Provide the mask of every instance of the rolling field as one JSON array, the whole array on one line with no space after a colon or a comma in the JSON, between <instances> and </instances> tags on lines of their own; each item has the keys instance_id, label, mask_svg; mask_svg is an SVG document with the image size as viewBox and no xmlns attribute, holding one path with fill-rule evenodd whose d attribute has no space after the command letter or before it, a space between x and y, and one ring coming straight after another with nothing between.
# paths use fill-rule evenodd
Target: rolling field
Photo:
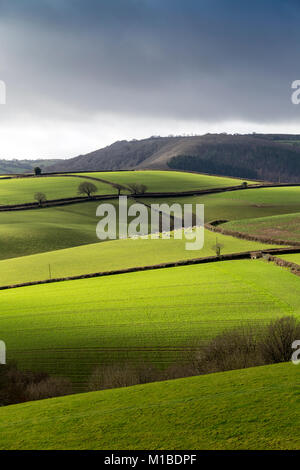
<instances>
[{"instance_id":1,"label":"rolling field","mask_svg":"<svg viewBox=\"0 0 300 470\"><path fill-rule=\"evenodd\" d=\"M100 201L87 202L72 204L64 206L20 211L0 212L0 259L5 259L23 256L87 244L100 242L96 235L96 226L100 219L96 214L96 210L100 203ZM118 215L118 201L114 200L106 200L105 203L110 203L114 205ZM128 206L132 205L132 200L128 199ZM132 219L128 216L128 220Z\"/></svg>"},{"instance_id":2,"label":"rolling field","mask_svg":"<svg viewBox=\"0 0 300 470\"><path fill-rule=\"evenodd\" d=\"M174 192L198 190L241 185L244 180L239 179L214 176L176 171L117 171L115 172L103 172L77 173L80 175L85 175L98 178L103 179L112 183L117 183L125 186L131 183L137 183L147 185L147 192ZM249 184L254 183L249 181Z\"/></svg>"},{"instance_id":3,"label":"rolling field","mask_svg":"<svg viewBox=\"0 0 300 470\"><path fill-rule=\"evenodd\" d=\"M180 197L166 198L160 202L172 200L181 204L190 203L194 204L201 203L205 205L205 218L206 222L219 219L231 221L239 219L264 217L276 215L300 212L300 187L293 187L269 188L261 188L212 194L187 197ZM152 201L149 199L145 198L146 202ZM155 200L159 204L159 198Z\"/></svg>"},{"instance_id":4,"label":"rolling field","mask_svg":"<svg viewBox=\"0 0 300 470\"><path fill-rule=\"evenodd\" d=\"M55 199L59 199L78 196L78 185L85 180L84 179L75 177L66 177L61 176L57 177L41 177L19 178L4 180L0 181L0 205L9 205L33 202L35 202L34 195L37 192L41 192L45 194L48 200ZM109 184L94 181L95 186L99 189L96 194L116 194L116 190Z\"/></svg>"},{"instance_id":5,"label":"rolling field","mask_svg":"<svg viewBox=\"0 0 300 470\"><path fill-rule=\"evenodd\" d=\"M163 382L159 382L131 387L76 395L4 407L0 408L0 449L124 449L176 449L180 450L197 449L228 449L282 450L299 448L299 422L300 418L299 395L299 369L290 363L273 365Z\"/></svg>"},{"instance_id":6,"label":"rolling field","mask_svg":"<svg viewBox=\"0 0 300 470\"><path fill-rule=\"evenodd\" d=\"M265 261L248 259L161 269L31 286L0 291L0 339L6 343L8 361L15 361L20 368L70 378L75 392L86 391L89 378L96 366L116 363L151 364L163 369L175 361L187 361L187 350L227 329L247 323L266 323L291 314L300 320L300 279L287 269ZM244 449L293 449L300 445L296 427L300 417L297 399L298 368L290 364L270 366L72 396L0 408L0 449L58 448L75 449ZM186 239L155 240L133 239L100 242L96 235L96 209L102 201L90 201L63 206L0 213L0 286L63 277L213 256L216 240L222 247L221 254L260 250L276 246L238 239L205 230L205 245L200 251L185 250ZM224 225L229 229L289 240L300 240L300 187L253 189L202 196L143 198L146 203L205 203L205 221L220 219L232 221ZM104 179L109 183L94 182L101 194L117 194L109 182L123 184L138 183L147 185L149 192L185 191L241 184L240 180L177 172L155 171L85 173L89 177ZM4 180L0 182L0 204L29 202L36 191L45 192L48 199L76 196L78 186L84 179L71 176ZM283 257L300 264L300 254ZM104 201L114 205L118 216L118 200ZM128 198L128 206L136 201Z\"/></svg>"},{"instance_id":7,"label":"rolling field","mask_svg":"<svg viewBox=\"0 0 300 470\"><path fill-rule=\"evenodd\" d=\"M168 348L174 349L212 336L221 331L245 321L268 321L274 318L290 315L300 316L300 294L299 279L288 271L277 266L260 261L245 260L220 262L212 264L173 268L90 279L19 288L1 292L1 309L0 320L1 338L6 342L9 359L15 359L22 367L70 377L78 387L82 387L93 367L98 363L128 358L135 361L144 359L161 362L166 362L174 359ZM161 353L161 347L167 349Z\"/></svg>"},{"instance_id":8,"label":"rolling field","mask_svg":"<svg viewBox=\"0 0 300 470\"><path fill-rule=\"evenodd\" d=\"M294 254L290 254L277 256L279 257L277 258L281 258L289 262L292 262L299 265L300 267L300 253L296 253Z\"/></svg>"},{"instance_id":9,"label":"rolling field","mask_svg":"<svg viewBox=\"0 0 300 470\"><path fill-rule=\"evenodd\" d=\"M96 215L96 210L101 201L92 201L61 206L20 211L0 212L0 260L51 251L99 242L96 233L96 225L100 219ZM225 253L236 251L245 251L263 246L255 243L232 239L228 237L223 239L222 235L218 235L224 246ZM183 256L181 244L174 244L167 249L167 243L163 242L167 252L177 253L177 247L179 257L173 257L169 260L179 259ZM186 197L179 200L183 203L201 203L203 199ZM188 257L210 256L214 254L208 245L205 254L189 253ZM171 204L173 199L167 198L163 200L147 199L148 203L159 203L166 202ZM206 219L211 220L212 216L211 212L214 208L205 205L205 213ZM107 200L106 203L111 203L118 209L118 200ZM142 247L146 247L148 242L143 241ZM128 198L128 205L133 204L132 200ZM211 235L207 234L208 240L212 240ZM163 255L164 248L158 252ZM159 258L154 254L156 261ZM138 246L137 251L140 251Z\"/></svg>"},{"instance_id":10,"label":"rolling field","mask_svg":"<svg viewBox=\"0 0 300 470\"><path fill-rule=\"evenodd\" d=\"M185 249L186 239L176 240L172 232L170 240L160 239L154 240L138 239L114 240L96 243L22 257L0 260L0 285L7 285L32 281L44 280L49 278L49 264L52 278L71 276L98 272L171 262L182 260L216 255L214 248L216 241L223 246L221 254L225 254L253 250L260 250L266 248L272 248L276 246L242 240L204 230L204 247L200 250L189 251Z\"/></svg>"},{"instance_id":11,"label":"rolling field","mask_svg":"<svg viewBox=\"0 0 300 470\"><path fill-rule=\"evenodd\" d=\"M277 239L300 242L300 213L291 213L293 214L280 215L250 219L239 220L230 222L222 225L222 228L247 234L261 236L273 239Z\"/></svg>"},{"instance_id":12,"label":"rolling field","mask_svg":"<svg viewBox=\"0 0 300 470\"><path fill-rule=\"evenodd\" d=\"M65 198L78 196L78 185L84 181L83 176L99 179L107 180L107 183L97 180L85 180L92 182L98 189L95 194L117 194L116 189L109 183L118 183L126 186L127 183L133 183L146 184L149 192L159 192L207 189L218 187L232 186L241 184L242 180L204 175L192 174L182 172L160 171L128 171L124 172L116 172L82 173L66 176L62 175L58 176L51 176L2 179L0 186L0 205L7 205L20 204L26 202L34 202L34 195L37 191L45 193L48 200Z\"/></svg>"}]
</instances>

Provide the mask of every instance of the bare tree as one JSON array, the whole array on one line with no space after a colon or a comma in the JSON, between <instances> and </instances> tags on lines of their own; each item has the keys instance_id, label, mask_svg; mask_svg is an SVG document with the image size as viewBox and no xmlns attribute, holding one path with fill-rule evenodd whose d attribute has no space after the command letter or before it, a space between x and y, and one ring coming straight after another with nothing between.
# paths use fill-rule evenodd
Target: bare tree
<instances>
[{"instance_id":1,"label":"bare tree","mask_svg":"<svg viewBox=\"0 0 300 470\"><path fill-rule=\"evenodd\" d=\"M43 206L42 205L46 200L46 196L45 194L41 192L38 192L34 194L34 198L39 204L39 206Z\"/></svg>"},{"instance_id":2,"label":"bare tree","mask_svg":"<svg viewBox=\"0 0 300 470\"><path fill-rule=\"evenodd\" d=\"M126 187L122 185L117 183L113 183L112 185L118 192L118 196L122 195L121 194L121 191L124 190L126 190Z\"/></svg>"},{"instance_id":3,"label":"bare tree","mask_svg":"<svg viewBox=\"0 0 300 470\"><path fill-rule=\"evenodd\" d=\"M78 194L84 194L88 196L90 199L92 196L92 194L97 192L97 187L92 183L88 181L83 181L85 182L80 183L78 187Z\"/></svg>"},{"instance_id":4,"label":"bare tree","mask_svg":"<svg viewBox=\"0 0 300 470\"><path fill-rule=\"evenodd\" d=\"M138 194L144 194L147 190L147 186L143 184L133 183L129 184L128 185L129 190L135 195Z\"/></svg>"}]
</instances>

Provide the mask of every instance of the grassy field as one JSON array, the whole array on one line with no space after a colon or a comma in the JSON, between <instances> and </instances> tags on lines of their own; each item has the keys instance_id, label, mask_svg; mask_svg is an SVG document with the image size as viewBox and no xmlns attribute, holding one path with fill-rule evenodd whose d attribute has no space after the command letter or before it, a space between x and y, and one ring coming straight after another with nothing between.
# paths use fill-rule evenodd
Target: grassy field
<instances>
[{"instance_id":1,"label":"grassy field","mask_svg":"<svg viewBox=\"0 0 300 470\"><path fill-rule=\"evenodd\" d=\"M97 223L101 220L96 215L96 210L101 201L92 201L63 206L19 211L3 212L0 213L0 259L5 259L66 248L81 245L100 242L96 235L96 229ZM118 215L118 200L106 200L105 203L112 203L115 207ZM128 199L128 206L132 205L132 200ZM127 220L131 220L130 216Z\"/></svg>"},{"instance_id":2,"label":"grassy field","mask_svg":"<svg viewBox=\"0 0 300 470\"><path fill-rule=\"evenodd\" d=\"M173 192L188 191L240 185L244 180L239 179L214 176L176 171L117 171L115 172L99 172L83 173L88 176L103 179L112 183L117 183L125 186L130 183L137 183L147 185L147 192Z\"/></svg>"},{"instance_id":3,"label":"grassy field","mask_svg":"<svg viewBox=\"0 0 300 470\"><path fill-rule=\"evenodd\" d=\"M236 185L241 184L241 180L180 172L164 171L127 171L125 172L81 173L77 175L103 179L109 182L93 181L98 190L95 194L117 194L116 189L109 183L118 183L126 186L127 183L138 183L147 185L148 191L157 192L193 190ZM1 181L0 188L0 205L15 204L19 204L25 202L34 202L34 195L37 191L45 193L48 200L72 197L78 196L78 186L84 179L76 177L74 172L74 177L70 176L63 176L15 178Z\"/></svg>"},{"instance_id":4,"label":"grassy field","mask_svg":"<svg viewBox=\"0 0 300 470\"><path fill-rule=\"evenodd\" d=\"M262 236L272 239L278 239L290 241L296 241L300 242L300 213L294 213L290 214L280 215L275 216L250 219L246 219L230 222L222 225L223 228L229 230L238 231L246 234Z\"/></svg>"},{"instance_id":5,"label":"grassy field","mask_svg":"<svg viewBox=\"0 0 300 470\"><path fill-rule=\"evenodd\" d=\"M65 198L78 196L78 185L85 180L84 179L75 177L42 177L20 178L2 180L0 184L0 205L5 205L20 204L26 202L34 202L34 194L37 192L41 192L45 194L48 200ZM97 194L116 194L116 190L109 184L98 182L93 182L98 189Z\"/></svg>"},{"instance_id":6,"label":"grassy field","mask_svg":"<svg viewBox=\"0 0 300 470\"><path fill-rule=\"evenodd\" d=\"M21 211L0 212L0 260L56 250L94 243L99 241L96 235L96 226L100 219L96 215L96 210L101 201L92 201L63 206ZM226 237L222 241L226 253L237 251L244 251L261 247L253 243L249 244L248 242L235 240ZM167 248L165 241L161 246L166 247L167 255L170 249L173 254L178 251L180 257L165 258L163 248L159 252L166 260L180 259L183 255L181 243L176 243ZM164 201L159 198L159 202L155 199L146 200L150 203L167 202L171 204L173 199L166 198ZM201 201L200 199L186 197L180 200L184 203ZM204 257L214 254L208 245ZM118 200L107 200L106 203L113 203L118 209ZM209 214L210 208L205 207L206 218L211 219ZM201 256L190 252L187 257L196 257ZM209 245L213 237L207 234ZM142 247L148 247L147 242L143 241ZM128 198L128 205L133 204L132 200ZM154 254L155 259L159 262L159 258ZM141 252L138 246L137 251Z\"/></svg>"},{"instance_id":7,"label":"grassy field","mask_svg":"<svg viewBox=\"0 0 300 470\"><path fill-rule=\"evenodd\" d=\"M220 193L201 196L181 197L165 198L160 202L169 201L178 202L182 204L189 203L195 204L200 203L205 204L205 220L210 221L220 219L229 221L239 219L264 217L276 215L300 212L300 187L282 187L280 188L262 188ZM150 202L150 200L145 198L145 201ZM159 198L155 202L159 203Z\"/></svg>"},{"instance_id":8,"label":"grassy field","mask_svg":"<svg viewBox=\"0 0 300 470\"><path fill-rule=\"evenodd\" d=\"M180 450L195 449L255 449L282 450L299 448L299 434L298 429L300 417L299 396L299 370L293 364L281 364L163 382L159 382L126 388L94 392L4 407L0 409L0 447L5 450L14 449L154 449L176 449Z\"/></svg>"},{"instance_id":9,"label":"grassy field","mask_svg":"<svg viewBox=\"0 0 300 470\"><path fill-rule=\"evenodd\" d=\"M109 277L65 282L20 288L1 292L1 307L0 322L1 338L6 342L9 359L16 359L22 367L70 376L77 384L85 381L93 366L100 362L120 360L119 349L125 348L134 360L145 358L160 362L174 359L167 350L160 356L155 348L184 346L194 340L202 340L243 321L264 321L288 315L300 316L300 296L299 279L287 270L264 261L228 261L205 265L198 265L119 275ZM126 354L121 352L121 358L127 358Z\"/></svg>"},{"instance_id":10,"label":"grassy field","mask_svg":"<svg viewBox=\"0 0 300 470\"><path fill-rule=\"evenodd\" d=\"M287 260L286 261L292 262L299 265L300 267L300 253L294 253L296 254L293 254L281 255L277 257Z\"/></svg>"},{"instance_id":11,"label":"grassy field","mask_svg":"<svg viewBox=\"0 0 300 470\"><path fill-rule=\"evenodd\" d=\"M204 247L200 250L190 251L185 249L186 239L176 240L172 231L170 240L162 239L140 239L114 240L79 246L71 248L15 258L7 259L0 261L0 285L6 285L48 279L50 275L49 270L49 264L52 278L79 275L95 272L104 271L171 262L182 260L216 255L214 247L217 242L223 246L222 254L269 248L274 246L239 239L217 234L204 230Z\"/></svg>"}]
</instances>

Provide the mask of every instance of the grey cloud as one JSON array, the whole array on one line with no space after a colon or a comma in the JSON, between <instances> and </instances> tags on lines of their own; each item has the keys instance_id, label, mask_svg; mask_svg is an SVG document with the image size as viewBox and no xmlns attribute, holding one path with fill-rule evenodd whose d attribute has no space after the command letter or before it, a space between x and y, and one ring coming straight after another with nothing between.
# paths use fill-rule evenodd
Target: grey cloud
<instances>
[{"instance_id":1,"label":"grey cloud","mask_svg":"<svg viewBox=\"0 0 300 470\"><path fill-rule=\"evenodd\" d=\"M296 1L257 0L246 2L234 0L181 0L109 0L105 1L79 0L28 1L2 1L0 5L0 31L2 74L8 88L8 114L14 115L26 110L35 116L46 115L53 119L66 116L75 119L87 119L98 112L115 112L135 115L167 117L211 121L217 120L280 121L300 118L300 109L290 103L290 83L300 77L298 54L300 9Z\"/></svg>"}]
</instances>

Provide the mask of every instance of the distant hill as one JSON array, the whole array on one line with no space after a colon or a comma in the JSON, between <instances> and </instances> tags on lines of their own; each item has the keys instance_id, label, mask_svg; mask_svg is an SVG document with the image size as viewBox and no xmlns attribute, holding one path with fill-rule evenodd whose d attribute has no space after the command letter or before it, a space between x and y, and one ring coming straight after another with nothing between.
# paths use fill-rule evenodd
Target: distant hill
<instances>
[{"instance_id":1,"label":"distant hill","mask_svg":"<svg viewBox=\"0 0 300 470\"><path fill-rule=\"evenodd\" d=\"M16 160L18 159L8 160L0 159L0 174L19 174L28 172L32 172L34 167L38 166L44 170L50 166L55 164L62 161L58 159L52 159L44 160L46 159L30 160L25 159L23 160Z\"/></svg>"},{"instance_id":2,"label":"distant hill","mask_svg":"<svg viewBox=\"0 0 300 470\"><path fill-rule=\"evenodd\" d=\"M245 135L208 134L201 136L152 137L143 140L119 141L102 149L50 165L47 171L70 171L136 169L177 169L229 176L287 182L300 182L300 135L257 134Z\"/></svg>"}]
</instances>

